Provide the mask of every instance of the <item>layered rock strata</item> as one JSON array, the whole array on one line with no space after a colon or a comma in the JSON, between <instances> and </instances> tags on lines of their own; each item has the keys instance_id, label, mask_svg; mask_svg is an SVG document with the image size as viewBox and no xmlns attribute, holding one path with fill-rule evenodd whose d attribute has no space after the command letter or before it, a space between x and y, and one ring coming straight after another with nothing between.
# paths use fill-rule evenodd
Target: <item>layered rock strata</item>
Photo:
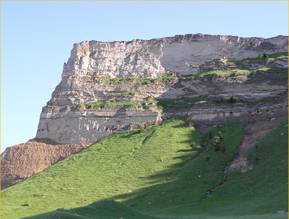
<instances>
[{"instance_id":1,"label":"layered rock strata","mask_svg":"<svg viewBox=\"0 0 289 219\"><path fill-rule=\"evenodd\" d=\"M74 44L70 57L64 65L61 81L54 91L51 98L43 108L41 114L35 141L9 148L2 154L1 166L2 178L1 184L5 187L16 183L43 170L61 159L74 153L108 135L159 123L165 118L181 115L196 123L205 124L214 124L229 121L242 121L269 120L275 117L287 115L288 67L288 38L284 36L279 36L267 39L259 38L245 38L233 36L217 36L198 34L189 34L157 39L107 42L93 41L86 41Z\"/></svg>"},{"instance_id":2,"label":"layered rock strata","mask_svg":"<svg viewBox=\"0 0 289 219\"><path fill-rule=\"evenodd\" d=\"M267 54L287 52L287 37L280 36L268 39L258 38L244 38L232 36L217 36L198 34L193 35L189 34L179 36L148 40L119 41L113 42L85 41L74 45L69 59L64 65L61 82L54 91L51 99L43 109L41 115L36 137L50 139L59 143L91 143L116 131L128 129L140 125L155 123L159 121L160 111L148 108L126 106L141 103L143 99L150 96L161 99L178 99L186 97L208 96L213 95L223 98L234 96L247 99L258 99L268 96L275 96L285 92L288 87L284 84L272 84L272 80L263 80L256 83L227 83L220 77L216 79L188 80L180 81L176 78L199 74L200 71L206 71L210 69L229 69L233 67L223 64L230 60L238 61L249 58L255 58ZM81 107L90 102L101 102L112 103L91 109L81 109ZM258 63L253 64L244 62L243 68L257 69ZM280 65L284 69L288 63L281 59L270 64ZM163 81L159 79L173 76L177 79ZM151 78L156 79L153 83L144 81ZM125 102L118 105L110 102ZM240 77L248 77L244 75Z\"/></svg>"}]
</instances>

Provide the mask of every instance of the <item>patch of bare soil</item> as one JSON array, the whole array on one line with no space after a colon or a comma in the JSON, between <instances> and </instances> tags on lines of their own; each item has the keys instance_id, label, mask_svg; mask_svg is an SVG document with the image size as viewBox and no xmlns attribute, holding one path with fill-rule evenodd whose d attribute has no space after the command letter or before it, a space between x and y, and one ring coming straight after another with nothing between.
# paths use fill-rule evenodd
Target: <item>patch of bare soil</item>
<instances>
[{"instance_id":1,"label":"patch of bare soil","mask_svg":"<svg viewBox=\"0 0 289 219\"><path fill-rule=\"evenodd\" d=\"M3 189L22 181L27 178L32 176L46 169L57 162L65 158L70 155L78 152L83 149L87 147L87 145L81 144L56 144L52 142L45 141L31 140L26 143L13 146L6 149L1 155L1 188Z\"/></svg>"},{"instance_id":2,"label":"patch of bare soil","mask_svg":"<svg viewBox=\"0 0 289 219\"><path fill-rule=\"evenodd\" d=\"M249 123L246 128L245 136L241 145L240 146L239 151L237 155L234 160L230 163L228 167L228 171L238 171L244 173L253 168L252 164L249 163L248 158L248 153L251 149L255 147L256 143L263 137L271 130L279 124L283 119L284 118L272 118L271 120L261 121L257 121L253 123Z\"/></svg>"}]
</instances>

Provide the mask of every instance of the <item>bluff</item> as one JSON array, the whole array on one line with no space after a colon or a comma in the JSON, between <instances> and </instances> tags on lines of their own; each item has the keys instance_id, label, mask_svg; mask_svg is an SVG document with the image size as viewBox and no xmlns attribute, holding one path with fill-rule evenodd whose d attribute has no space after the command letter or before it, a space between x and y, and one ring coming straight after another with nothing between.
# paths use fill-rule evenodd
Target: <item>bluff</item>
<instances>
[{"instance_id":1,"label":"bluff","mask_svg":"<svg viewBox=\"0 0 289 219\"><path fill-rule=\"evenodd\" d=\"M269 120L279 117L287 116L288 39L285 35L266 39L262 38L245 38L233 36L218 36L198 34L189 34L157 39L107 42L93 41L84 41L74 45L68 60L64 65L61 82L57 86L49 100L42 110L36 136L33 140L34 144L54 143L49 145L83 145L72 152L74 153L106 136L117 133L158 123L167 118L175 116L184 116L190 121L198 125L222 123L228 121L244 121ZM17 172L14 168L19 159L12 155L16 147L10 147L2 155L2 185L5 180L5 186L13 184L26 165L38 158L32 157L23 165L17 165ZM21 175L22 180L50 166L71 153L58 153L64 155L50 162L41 165L40 169L36 167L31 171ZM46 159L50 159L52 153L45 153Z\"/></svg>"},{"instance_id":2,"label":"bluff","mask_svg":"<svg viewBox=\"0 0 289 219\"><path fill-rule=\"evenodd\" d=\"M278 85L269 85L262 83L252 86L245 84L241 86L232 85L216 87L205 82L200 84L198 80L188 80L176 86L178 78L196 74L201 71L210 67L218 69L218 65L210 62L217 60L241 60L247 58L254 58L261 55L287 51L287 37L280 36L268 39L256 38L243 38L231 36L216 36L198 34L194 35L184 35L158 39L109 42L85 41L74 45L69 59L64 65L62 76L62 80L53 93L52 98L43 109L41 115L36 137L40 139L49 139L59 143L92 143L105 136L117 131L137 126L160 121L160 114L158 110L147 107L134 107L148 97L163 99L177 99L209 95L220 93L220 95L246 96L252 98L259 98L272 95L277 95L287 89ZM247 66L252 68L256 66Z\"/></svg>"}]
</instances>

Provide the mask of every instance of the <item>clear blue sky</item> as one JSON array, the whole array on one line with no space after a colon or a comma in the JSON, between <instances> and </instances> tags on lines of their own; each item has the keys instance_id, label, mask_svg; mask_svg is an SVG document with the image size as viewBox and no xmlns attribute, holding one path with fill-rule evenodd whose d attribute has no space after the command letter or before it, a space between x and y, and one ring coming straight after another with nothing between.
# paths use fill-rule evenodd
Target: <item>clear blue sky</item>
<instances>
[{"instance_id":1,"label":"clear blue sky","mask_svg":"<svg viewBox=\"0 0 289 219\"><path fill-rule=\"evenodd\" d=\"M154 3L102 3L98 2L86 3L27 3L7 2L2 5L2 17L1 21L2 35L2 149L13 144L22 143L35 136L41 109L50 98L51 94L55 87L60 81L63 64L68 59L73 43L85 40L130 40L136 38L141 38L145 39L191 33L224 34L247 36L271 37L277 35L288 35L287 2L232 2L228 3L222 2L214 3L210 2Z\"/></svg>"}]
</instances>

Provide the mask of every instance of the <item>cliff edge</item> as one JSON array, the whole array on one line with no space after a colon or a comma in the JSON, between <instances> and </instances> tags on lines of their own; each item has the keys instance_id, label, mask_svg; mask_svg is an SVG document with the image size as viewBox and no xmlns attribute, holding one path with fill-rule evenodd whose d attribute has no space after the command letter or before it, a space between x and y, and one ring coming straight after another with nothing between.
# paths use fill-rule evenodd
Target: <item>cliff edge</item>
<instances>
[{"instance_id":1,"label":"cliff edge","mask_svg":"<svg viewBox=\"0 0 289 219\"><path fill-rule=\"evenodd\" d=\"M61 82L57 86L47 104L43 107L35 139L25 144L7 148L1 157L2 186L6 187L37 173L69 155L78 151L106 136L113 134L162 122L164 119L175 116L184 116L190 121L201 125L223 123L229 121L241 121L249 122L287 116L288 40L288 36L279 36L267 39L261 38L245 38L234 36L218 36L199 34L189 34L157 39L107 42L93 41L84 41L74 45L67 63L64 64Z\"/></svg>"}]
</instances>

